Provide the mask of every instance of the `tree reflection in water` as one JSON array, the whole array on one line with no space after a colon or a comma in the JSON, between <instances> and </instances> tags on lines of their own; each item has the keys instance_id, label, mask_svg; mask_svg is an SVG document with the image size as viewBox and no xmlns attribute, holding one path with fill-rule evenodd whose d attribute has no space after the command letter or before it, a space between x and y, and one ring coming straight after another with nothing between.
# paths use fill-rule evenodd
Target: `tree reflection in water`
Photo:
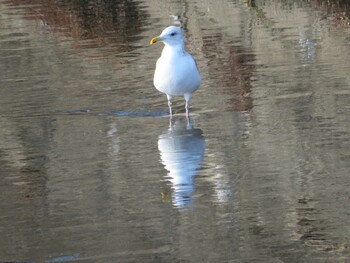
<instances>
[{"instance_id":1,"label":"tree reflection in water","mask_svg":"<svg viewBox=\"0 0 350 263\"><path fill-rule=\"evenodd\" d=\"M70 1L66 0L56 1L50 0L46 1L32 0L29 5L25 5L25 18L36 20L40 31L48 31L62 34L66 37L70 37L77 41L82 40L91 40L88 45L84 42L84 48L91 47L101 47L115 43L128 43L136 40L134 36L141 32L142 28L145 24L148 17L146 13L140 6L140 4L133 1L113 1L109 0L93 1L86 0L78 1ZM7 3L14 6L28 4L26 0L12 0ZM128 51L128 45L122 45L124 51ZM79 43L75 43L78 48L80 47Z\"/></svg>"}]
</instances>

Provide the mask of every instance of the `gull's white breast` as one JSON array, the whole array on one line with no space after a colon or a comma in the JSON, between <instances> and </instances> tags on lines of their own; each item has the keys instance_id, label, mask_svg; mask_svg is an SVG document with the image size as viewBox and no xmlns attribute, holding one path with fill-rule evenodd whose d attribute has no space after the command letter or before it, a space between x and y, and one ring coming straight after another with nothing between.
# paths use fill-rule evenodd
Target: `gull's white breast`
<instances>
[{"instance_id":1,"label":"gull's white breast","mask_svg":"<svg viewBox=\"0 0 350 263\"><path fill-rule=\"evenodd\" d=\"M165 93L172 96L181 96L187 93L192 93L198 89L201 81L201 77L199 72L195 61L191 55L184 51L180 52L167 52L167 47L165 47L162 53L162 56L158 59L154 76L154 84L157 89L161 92Z\"/></svg>"}]
</instances>

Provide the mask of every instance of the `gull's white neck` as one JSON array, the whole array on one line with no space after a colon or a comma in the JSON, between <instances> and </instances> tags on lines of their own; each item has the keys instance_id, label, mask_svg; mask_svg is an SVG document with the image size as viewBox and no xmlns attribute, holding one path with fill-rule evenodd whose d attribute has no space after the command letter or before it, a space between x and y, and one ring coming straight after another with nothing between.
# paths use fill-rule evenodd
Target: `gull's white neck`
<instances>
[{"instance_id":1,"label":"gull's white neck","mask_svg":"<svg viewBox=\"0 0 350 263\"><path fill-rule=\"evenodd\" d=\"M163 44L165 45L162 52L162 56L166 56L181 55L185 55L186 53L184 43L183 43L176 45L170 45L166 43Z\"/></svg>"}]
</instances>

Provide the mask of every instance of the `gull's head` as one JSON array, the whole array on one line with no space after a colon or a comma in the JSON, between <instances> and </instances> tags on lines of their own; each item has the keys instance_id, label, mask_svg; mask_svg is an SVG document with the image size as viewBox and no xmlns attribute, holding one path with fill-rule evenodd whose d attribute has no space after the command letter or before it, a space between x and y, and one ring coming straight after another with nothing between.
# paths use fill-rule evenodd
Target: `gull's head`
<instances>
[{"instance_id":1,"label":"gull's head","mask_svg":"<svg viewBox=\"0 0 350 263\"><path fill-rule=\"evenodd\" d=\"M153 44L157 42L161 41L168 45L172 46L183 45L184 43L183 34L181 28L174 26L170 26L166 28L165 28L159 36L152 38L152 41L151 39L150 44Z\"/></svg>"}]
</instances>

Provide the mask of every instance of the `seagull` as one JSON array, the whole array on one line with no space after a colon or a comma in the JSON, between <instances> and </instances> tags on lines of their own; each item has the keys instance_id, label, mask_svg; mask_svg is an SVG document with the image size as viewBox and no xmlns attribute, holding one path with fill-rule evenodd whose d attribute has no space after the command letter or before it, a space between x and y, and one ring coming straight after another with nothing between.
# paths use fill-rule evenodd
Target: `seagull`
<instances>
[{"instance_id":1,"label":"seagull","mask_svg":"<svg viewBox=\"0 0 350 263\"><path fill-rule=\"evenodd\" d=\"M184 96L186 103L185 107L186 111L186 116L189 117L189 104L192 94L199 88L201 81L201 76L195 60L190 54L186 52L185 47L183 33L180 27L170 26L165 28L160 35L151 39L150 44L153 44L157 42L163 42L165 46L164 47L160 57L157 61L154 76L154 85L160 92L165 93L167 97L170 114L172 117L172 96Z\"/></svg>"}]
</instances>

